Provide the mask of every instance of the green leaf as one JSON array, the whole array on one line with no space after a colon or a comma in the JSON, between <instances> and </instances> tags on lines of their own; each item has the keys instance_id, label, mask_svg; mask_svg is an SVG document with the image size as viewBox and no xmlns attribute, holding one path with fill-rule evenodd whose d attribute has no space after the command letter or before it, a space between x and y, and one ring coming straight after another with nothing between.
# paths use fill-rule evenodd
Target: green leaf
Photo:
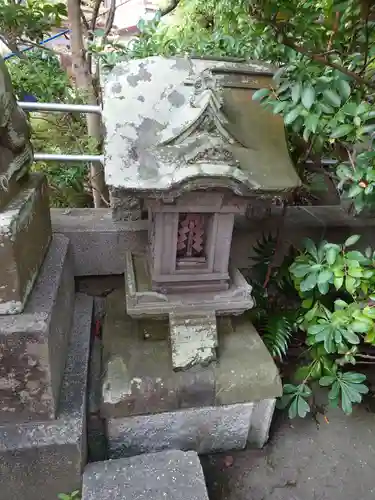
<instances>
[{"instance_id":1,"label":"green leaf","mask_svg":"<svg viewBox=\"0 0 375 500\"><path fill-rule=\"evenodd\" d=\"M301 95L301 93L302 87L300 82L297 82L292 88L291 95L293 103L296 104L299 102Z\"/></svg>"},{"instance_id":2,"label":"green leaf","mask_svg":"<svg viewBox=\"0 0 375 500\"><path fill-rule=\"evenodd\" d=\"M336 169L336 173L338 177L342 180L351 179L353 174L353 173L352 169L348 166L344 164L340 164Z\"/></svg>"},{"instance_id":3,"label":"green leaf","mask_svg":"<svg viewBox=\"0 0 375 500\"><path fill-rule=\"evenodd\" d=\"M294 277L303 277L310 272L311 268L312 267L308 264L294 264L290 267L290 271Z\"/></svg>"},{"instance_id":4,"label":"green leaf","mask_svg":"<svg viewBox=\"0 0 375 500\"><path fill-rule=\"evenodd\" d=\"M310 114L306 117L305 122L305 127L312 131L314 133L316 132L318 124L319 124L320 117L318 115L314 114Z\"/></svg>"},{"instance_id":5,"label":"green leaf","mask_svg":"<svg viewBox=\"0 0 375 500\"><path fill-rule=\"evenodd\" d=\"M294 108L285 115L284 119L284 123L287 125L289 125L293 123L297 118L300 114L299 110L298 108Z\"/></svg>"},{"instance_id":6,"label":"green leaf","mask_svg":"<svg viewBox=\"0 0 375 500\"><path fill-rule=\"evenodd\" d=\"M343 374L342 379L349 382L357 384L361 383L366 380L366 375L360 373L354 372L347 372Z\"/></svg>"},{"instance_id":7,"label":"green leaf","mask_svg":"<svg viewBox=\"0 0 375 500\"><path fill-rule=\"evenodd\" d=\"M370 323L364 322L366 321L355 320L352 324L351 322L351 327L355 332L362 333L367 333L371 328L372 327L371 320L370 321L369 319ZM359 343L359 339L357 337L358 341L356 342L351 342L354 343Z\"/></svg>"},{"instance_id":8,"label":"green leaf","mask_svg":"<svg viewBox=\"0 0 375 500\"><path fill-rule=\"evenodd\" d=\"M292 419L296 417L298 413L298 396L296 396L292 401L292 402L289 408L288 413L289 418Z\"/></svg>"},{"instance_id":9,"label":"green leaf","mask_svg":"<svg viewBox=\"0 0 375 500\"><path fill-rule=\"evenodd\" d=\"M342 328L342 334L345 339L350 343L355 345L359 344L360 340L358 336L350 330Z\"/></svg>"},{"instance_id":10,"label":"green leaf","mask_svg":"<svg viewBox=\"0 0 375 500\"><path fill-rule=\"evenodd\" d=\"M353 126L349 124L343 124L341 125L340 125L331 132L330 137L335 139L343 137L347 135L351 132L353 131Z\"/></svg>"},{"instance_id":11,"label":"green leaf","mask_svg":"<svg viewBox=\"0 0 375 500\"><path fill-rule=\"evenodd\" d=\"M307 237L304 241L304 246L307 252L313 257L317 260L318 260L318 254L316 246L312 240L308 238Z\"/></svg>"},{"instance_id":12,"label":"green leaf","mask_svg":"<svg viewBox=\"0 0 375 500\"><path fill-rule=\"evenodd\" d=\"M320 282L317 284L319 292L323 295L325 295L327 294L329 290L329 286L328 282Z\"/></svg>"},{"instance_id":13,"label":"green leaf","mask_svg":"<svg viewBox=\"0 0 375 500\"><path fill-rule=\"evenodd\" d=\"M363 192L363 188L357 184L353 184L350 188L347 194L347 195L349 198L353 198L357 196Z\"/></svg>"},{"instance_id":14,"label":"green leaf","mask_svg":"<svg viewBox=\"0 0 375 500\"><path fill-rule=\"evenodd\" d=\"M299 417L304 418L309 411L310 413L310 407L309 405L303 397L300 396L296 398L297 400L297 412Z\"/></svg>"},{"instance_id":15,"label":"green leaf","mask_svg":"<svg viewBox=\"0 0 375 500\"><path fill-rule=\"evenodd\" d=\"M344 277L334 277L333 283L337 291L338 290L342 287L344 281Z\"/></svg>"},{"instance_id":16,"label":"green leaf","mask_svg":"<svg viewBox=\"0 0 375 500\"><path fill-rule=\"evenodd\" d=\"M283 389L283 393L286 394L293 394L297 392L299 387L292 384L284 384Z\"/></svg>"},{"instance_id":17,"label":"green leaf","mask_svg":"<svg viewBox=\"0 0 375 500\"><path fill-rule=\"evenodd\" d=\"M344 246L347 247L351 246L355 244L359 241L360 237L360 235L352 235L345 241Z\"/></svg>"},{"instance_id":18,"label":"green leaf","mask_svg":"<svg viewBox=\"0 0 375 500\"><path fill-rule=\"evenodd\" d=\"M311 108L315 100L315 91L313 87L309 85L303 89L302 95L301 97L301 101L304 107L308 110Z\"/></svg>"},{"instance_id":19,"label":"green leaf","mask_svg":"<svg viewBox=\"0 0 375 500\"><path fill-rule=\"evenodd\" d=\"M316 286L317 282L317 273L311 273L307 275L307 276L300 284L300 289L303 293L304 292L311 290Z\"/></svg>"},{"instance_id":20,"label":"green leaf","mask_svg":"<svg viewBox=\"0 0 375 500\"><path fill-rule=\"evenodd\" d=\"M345 287L348 293L349 293L352 295L354 294L356 286L356 279L350 276L347 276L345 280Z\"/></svg>"},{"instance_id":21,"label":"green leaf","mask_svg":"<svg viewBox=\"0 0 375 500\"><path fill-rule=\"evenodd\" d=\"M332 385L336 379L336 377L332 376L324 376L319 380L319 384L324 387Z\"/></svg>"},{"instance_id":22,"label":"green leaf","mask_svg":"<svg viewBox=\"0 0 375 500\"><path fill-rule=\"evenodd\" d=\"M273 109L273 113L275 114L279 114L280 112L284 110L287 105L287 101L278 101L275 105Z\"/></svg>"},{"instance_id":23,"label":"green leaf","mask_svg":"<svg viewBox=\"0 0 375 500\"><path fill-rule=\"evenodd\" d=\"M327 283L333 278L333 274L332 271L328 270L322 270L318 275L317 282L320 283Z\"/></svg>"},{"instance_id":24,"label":"green leaf","mask_svg":"<svg viewBox=\"0 0 375 500\"><path fill-rule=\"evenodd\" d=\"M323 95L327 103L335 107L339 107L341 104L341 98L339 94L332 90L328 89L323 92Z\"/></svg>"},{"instance_id":25,"label":"green leaf","mask_svg":"<svg viewBox=\"0 0 375 500\"><path fill-rule=\"evenodd\" d=\"M332 247L327 250L326 255L327 262L329 265L333 265L335 262L339 252L340 251L336 248L332 248Z\"/></svg>"},{"instance_id":26,"label":"green leaf","mask_svg":"<svg viewBox=\"0 0 375 500\"><path fill-rule=\"evenodd\" d=\"M265 88L264 88L257 90L252 96L252 100L256 101L258 100L262 100L262 99L270 94L270 90Z\"/></svg>"},{"instance_id":27,"label":"green leaf","mask_svg":"<svg viewBox=\"0 0 375 500\"><path fill-rule=\"evenodd\" d=\"M343 100L347 100L349 97L351 93L351 88L349 84L346 80L342 79L341 79L337 81L337 86L340 94L343 99Z\"/></svg>"}]
</instances>

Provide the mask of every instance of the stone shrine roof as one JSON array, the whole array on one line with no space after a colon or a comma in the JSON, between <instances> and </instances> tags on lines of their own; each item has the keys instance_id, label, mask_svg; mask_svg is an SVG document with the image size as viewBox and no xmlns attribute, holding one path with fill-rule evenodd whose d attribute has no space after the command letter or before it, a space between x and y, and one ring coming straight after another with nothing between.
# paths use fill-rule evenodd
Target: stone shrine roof
<instances>
[{"instance_id":1,"label":"stone shrine roof","mask_svg":"<svg viewBox=\"0 0 375 500\"><path fill-rule=\"evenodd\" d=\"M105 174L107 184L112 187L145 192L159 192L214 187L228 187L239 195L272 194L290 190L300 185L300 180L291 161L287 147L285 132L282 119L263 109L258 102L252 101L252 95L257 89L270 86L273 72L263 63L241 63L203 59L165 58L157 56L120 63L105 78L103 96L103 118L106 129L105 156Z\"/></svg>"}]
</instances>

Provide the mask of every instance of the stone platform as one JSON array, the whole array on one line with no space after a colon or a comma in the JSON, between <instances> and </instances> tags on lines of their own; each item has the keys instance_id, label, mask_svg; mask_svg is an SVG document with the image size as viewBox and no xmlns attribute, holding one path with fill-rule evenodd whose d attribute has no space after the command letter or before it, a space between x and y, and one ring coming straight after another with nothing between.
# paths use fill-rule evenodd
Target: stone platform
<instances>
[{"instance_id":1,"label":"stone platform","mask_svg":"<svg viewBox=\"0 0 375 500\"><path fill-rule=\"evenodd\" d=\"M86 467L83 478L82 500L159 500L163 499L174 500L208 500L204 476L197 453L191 452L185 452L175 450L158 453L143 455L136 457L114 460L90 464Z\"/></svg>"},{"instance_id":2,"label":"stone platform","mask_svg":"<svg viewBox=\"0 0 375 500\"><path fill-rule=\"evenodd\" d=\"M85 464L86 454L86 419L87 375L93 303L93 298L78 293L72 306L73 316L73 324L59 400L56 419L25 423L0 425L0 500L55 500L59 493L72 491L80 488L82 470Z\"/></svg>"},{"instance_id":3,"label":"stone platform","mask_svg":"<svg viewBox=\"0 0 375 500\"><path fill-rule=\"evenodd\" d=\"M57 409L74 309L74 283L73 264L70 252L69 241L65 236L55 235L32 292L24 310L21 314L0 316L0 343L2 358L0 369L0 424L55 418Z\"/></svg>"},{"instance_id":4,"label":"stone platform","mask_svg":"<svg viewBox=\"0 0 375 500\"><path fill-rule=\"evenodd\" d=\"M12 199L0 211L0 314L14 314L22 312L28 297L32 289L50 242L51 238L51 225L46 182L44 176L36 173L31 175L20 184Z\"/></svg>"},{"instance_id":5,"label":"stone platform","mask_svg":"<svg viewBox=\"0 0 375 500\"><path fill-rule=\"evenodd\" d=\"M218 361L204 368L196 366L180 373L173 370L169 341L168 322L152 320L135 320L126 315L124 305L124 291L118 290L107 297L106 317L103 330L103 351L105 371L101 409L101 416L106 419L109 453L111 457L129 456L139 453L160 451L167 448L190 449L203 453L245 447L248 442L255 446L263 446L266 440L276 398L281 394L281 383L276 366L253 326L242 317L233 318L225 317L218 318L219 348Z\"/></svg>"}]
</instances>

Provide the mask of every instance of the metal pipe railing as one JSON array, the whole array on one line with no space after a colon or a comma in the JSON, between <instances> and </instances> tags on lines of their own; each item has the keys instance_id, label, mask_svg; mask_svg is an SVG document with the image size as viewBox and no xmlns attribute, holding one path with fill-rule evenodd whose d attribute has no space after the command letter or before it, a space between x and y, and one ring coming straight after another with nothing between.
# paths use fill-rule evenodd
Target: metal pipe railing
<instances>
[{"instance_id":1,"label":"metal pipe railing","mask_svg":"<svg viewBox=\"0 0 375 500\"><path fill-rule=\"evenodd\" d=\"M23 110L28 111L36 111L59 112L68 112L91 113L102 114L102 110L101 106L97 105L88 105L56 103L51 103L29 102L19 101L18 104Z\"/></svg>"},{"instance_id":2,"label":"metal pipe railing","mask_svg":"<svg viewBox=\"0 0 375 500\"><path fill-rule=\"evenodd\" d=\"M34 161L52 161L75 162L91 162L104 163L104 155L76 154L58 154L38 153L34 153Z\"/></svg>"}]
</instances>

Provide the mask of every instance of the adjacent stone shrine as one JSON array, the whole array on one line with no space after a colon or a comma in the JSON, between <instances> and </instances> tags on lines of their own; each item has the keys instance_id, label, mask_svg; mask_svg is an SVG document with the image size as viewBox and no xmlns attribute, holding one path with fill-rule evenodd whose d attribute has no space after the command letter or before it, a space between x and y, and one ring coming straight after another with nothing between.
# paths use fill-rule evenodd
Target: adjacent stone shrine
<instances>
[{"instance_id":1,"label":"adjacent stone shrine","mask_svg":"<svg viewBox=\"0 0 375 500\"><path fill-rule=\"evenodd\" d=\"M238 438L243 447L248 439L261 446L265 442L276 396L280 395L281 386L275 365L252 325L243 316L237 322L233 318L253 307L252 287L230 260L231 239L236 215L244 214L255 201L270 200L298 186L300 182L289 156L282 120L261 108L252 98L253 91L271 85L272 73L269 67L258 63L248 64L198 59L152 57L118 64L107 77L104 86L103 116L106 128L105 161L106 180L115 199L113 210L115 220L135 220L143 215L149 218L149 243L143 254L125 253L125 298L109 298L108 307L116 312L107 315L107 328L104 333L104 348L107 358L107 373L103 388L103 412L108 420L108 434L117 455L119 445L125 455L135 450L154 451L171 446L162 430L153 444L147 437L147 425L155 429L164 425L190 426L189 438L180 440L180 448L189 449L189 440L193 440L208 407L220 414L220 406L242 404L249 426L241 424L248 438ZM225 446L201 446L196 443L192 449L207 451ZM122 332L117 336L114 325L122 317ZM145 415L132 421L127 418L133 415ZM187 390L190 403L182 402ZM216 432L205 422L208 433ZM256 435L257 426L263 429Z\"/></svg>"},{"instance_id":2,"label":"adjacent stone shrine","mask_svg":"<svg viewBox=\"0 0 375 500\"><path fill-rule=\"evenodd\" d=\"M73 490L80 486L81 470L85 457L85 418L87 373L93 302L91 297L75 296L73 264L69 240L61 235L52 235L47 186L44 175L29 172L33 157L29 126L26 116L17 104L5 64L0 57L0 483L0 500L50 500L67 488Z\"/></svg>"}]
</instances>

